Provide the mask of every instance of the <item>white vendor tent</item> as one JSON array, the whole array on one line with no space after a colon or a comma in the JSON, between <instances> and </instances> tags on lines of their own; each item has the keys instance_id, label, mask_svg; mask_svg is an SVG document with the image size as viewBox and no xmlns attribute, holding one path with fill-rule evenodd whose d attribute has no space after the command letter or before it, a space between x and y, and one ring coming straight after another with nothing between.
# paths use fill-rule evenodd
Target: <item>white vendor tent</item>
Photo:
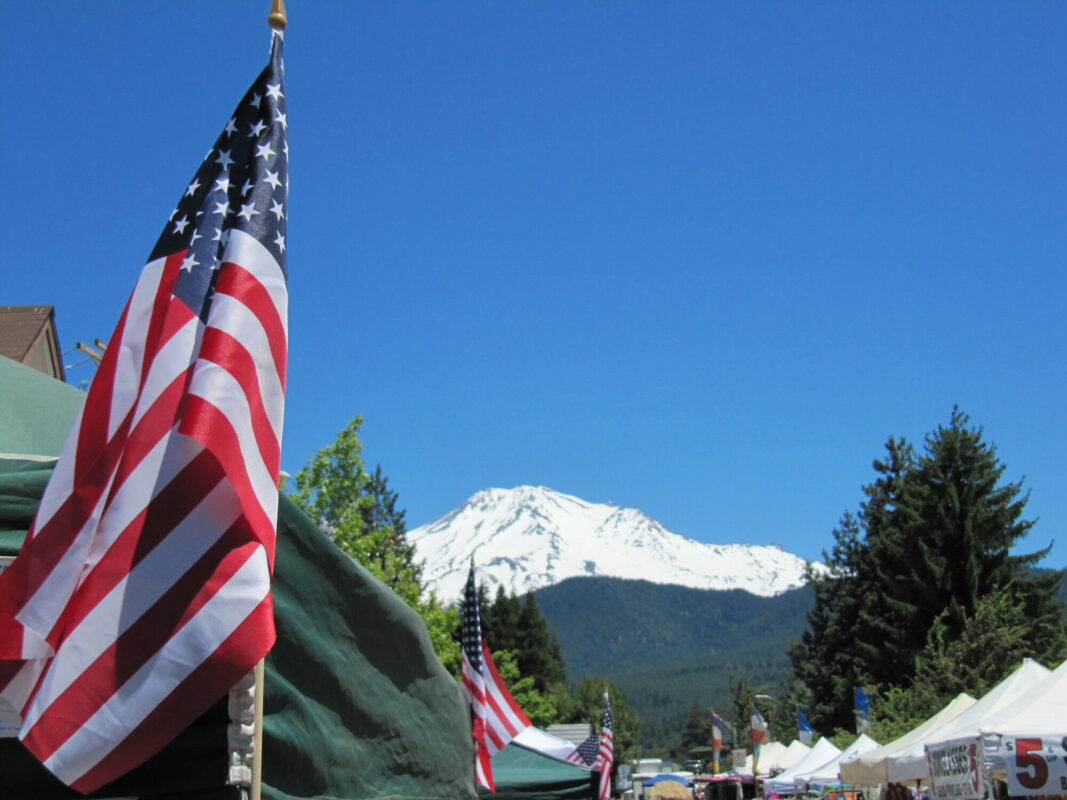
<instances>
[{"instance_id":1,"label":"white vendor tent","mask_svg":"<svg viewBox=\"0 0 1067 800\"><path fill-rule=\"evenodd\" d=\"M872 787L889 783L888 768L889 759L907 749L917 742L923 742L934 736L936 732L976 702L969 694L961 693L939 712L911 731L888 744L850 759L842 759L839 765L842 783L851 785Z\"/></svg>"},{"instance_id":2,"label":"white vendor tent","mask_svg":"<svg viewBox=\"0 0 1067 800\"><path fill-rule=\"evenodd\" d=\"M794 739L787 749L781 761L781 769L783 770L791 768L801 761L811 750L810 746L796 739Z\"/></svg>"},{"instance_id":3,"label":"white vendor tent","mask_svg":"<svg viewBox=\"0 0 1067 800\"><path fill-rule=\"evenodd\" d=\"M928 759L936 794L962 798L983 796L991 776L997 776L1007 781L1009 794L1013 796L1067 793L1067 767L1063 755L1067 739L1067 662L1064 662L1042 682L1016 703L984 718L969 730L956 730L952 736L926 745Z\"/></svg>"},{"instance_id":4,"label":"white vendor tent","mask_svg":"<svg viewBox=\"0 0 1067 800\"><path fill-rule=\"evenodd\" d=\"M767 775L782 771L785 767L782 763L788 750L787 746L777 741L772 741L761 746L758 762L751 756L747 759L746 767L757 766L761 774Z\"/></svg>"},{"instance_id":5,"label":"white vendor tent","mask_svg":"<svg viewBox=\"0 0 1067 800\"><path fill-rule=\"evenodd\" d=\"M760 775L775 775L795 765L810 752L811 748L795 739L788 747L778 742L771 742L762 746L758 764ZM750 753L746 761L745 767L750 774L753 770L753 757Z\"/></svg>"},{"instance_id":6,"label":"white vendor tent","mask_svg":"<svg viewBox=\"0 0 1067 800\"><path fill-rule=\"evenodd\" d=\"M890 781L901 782L928 779L930 775L925 752L925 744L953 739L981 730L982 721L1002 714L1005 710L1019 707L1019 702L1051 675L1048 669L1031 659L1025 659L1021 665L974 704L951 721L924 739L915 743L889 759L888 776Z\"/></svg>"},{"instance_id":7,"label":"white vendor tent","mask_svg":"<svg viewBox=\"0 0 1067 800\"><path fill-rule=\"evenodd\" d=\"M815 785L839 782L840 762L847 758L851 759L879 748L879 743L863 733L853 743L837 756L828 762L814 769L794 777L794 783L797 788L802 788L806 785Z\"/></svg>"},{"instance_id":8,"label":"white vendor tent","mask_svg":"<svg viewBox=\"0 0 1067 800\"><path fill-rule=\"evenodd\" d=\"M996 721L994 732L1002 737L1055 735L1062 739L1067 733L1067 660L1050 674L1040 693L1036 693L1027 703L1010 716Z\"/></svg>"},{"instance_id":9,"label":"white vendor tent","mask_svg":"<svg viewBox=\"0 0 1067 800\"><path fill-rule=\"evenodd\" d=\"M795 777L829 762L842 752L826 738L820 738L807 754L792 767L773 777L764 780L764 794L774 793L783 794L791 794L795 792L794 781Z\"/></svg>"}]
</instances>

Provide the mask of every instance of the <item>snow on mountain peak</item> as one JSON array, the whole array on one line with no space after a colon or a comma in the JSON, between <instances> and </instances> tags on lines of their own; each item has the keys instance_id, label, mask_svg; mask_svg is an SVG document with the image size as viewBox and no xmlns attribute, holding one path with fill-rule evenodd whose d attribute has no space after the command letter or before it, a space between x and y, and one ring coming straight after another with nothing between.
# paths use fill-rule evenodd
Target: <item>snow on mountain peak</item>
<instances>
[{"instance_id":1,"label":"snow on mountain peak","mask_svg":"<svg viewBox=\"0 0 1067 800\"><path fill-rule=\"evenodd\" d=\"M673 533L637 509L593 503L543 487L521 486L511 489L488 488L480 491L439 519L407 533L424 565L423 581L444 603L460 599L472 554L481 576L494 594L496 585L519 595L579 575L600 575L707 589L743 589L757 595L772 596L803 584L806 561L775 546L703 544Z\"/></svg>"}]
</instances>

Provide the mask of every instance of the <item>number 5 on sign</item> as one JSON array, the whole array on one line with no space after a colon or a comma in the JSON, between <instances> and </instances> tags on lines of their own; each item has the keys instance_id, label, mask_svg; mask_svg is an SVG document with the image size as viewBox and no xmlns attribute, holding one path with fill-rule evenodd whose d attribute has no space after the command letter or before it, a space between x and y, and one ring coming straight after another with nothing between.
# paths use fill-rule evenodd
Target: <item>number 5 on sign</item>
<instances>
[{"instance_id":1,"label":"number 5 on sign","mask_svg":"<svg viewBox=\"0 0 1067 800\"><path fill-rule=\"evenodd\" d=\"M1014 739L1014 763L1008 771L1009 795L1028 795L1058 793L1067 790L1067 755L1064 751L1067 743L1048 737L1029 737Z\"/></svg>"}]
</instances>

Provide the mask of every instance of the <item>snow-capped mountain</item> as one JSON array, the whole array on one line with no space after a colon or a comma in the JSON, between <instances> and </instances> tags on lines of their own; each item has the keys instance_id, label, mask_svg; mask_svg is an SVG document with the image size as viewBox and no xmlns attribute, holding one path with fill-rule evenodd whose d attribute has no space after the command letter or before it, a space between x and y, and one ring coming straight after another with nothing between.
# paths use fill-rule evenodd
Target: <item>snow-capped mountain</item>
<instances>
[{"instance_id":1,"label":"snow-capped mountain","mask_svg":"<svg viewBox=\"0 0 1067 800\"><path fill-rule=\"evenodd\" d=\"M407 533L416 548L418 559L424 561L423 581L444 603L460 598L473 555L481 578L495 594L497 584L518 595L560 582L569 577L590 575L634 579L706 589L743 589L760 596L773 596L802 584L806 560L772 546L702 544L672 532L636 509L592 503L542 487L523 486L512 489L487 489L474 494L465 503L439 519Z\"/></svg>"}]
</instances>

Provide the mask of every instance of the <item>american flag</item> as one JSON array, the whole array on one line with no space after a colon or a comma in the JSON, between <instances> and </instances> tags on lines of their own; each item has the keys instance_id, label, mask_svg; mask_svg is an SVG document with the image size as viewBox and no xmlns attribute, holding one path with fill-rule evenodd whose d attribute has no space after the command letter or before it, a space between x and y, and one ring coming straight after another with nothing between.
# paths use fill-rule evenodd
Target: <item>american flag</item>
<instances>
[{"instance_id":1,"label":"american flag","mask_svg":"<svg viewBox=\"0 0 1067 800\"><path fill-rule=\"evenodd\" d=\"M471 705L473 735L475 747L475 769L477 783L495 792L495 788L490 761L492 756L507 745L512 739L531 724L512 696L498 673L482 634L474 567L472 565L465 590L462 618L462 687Z\"/></svg>"},{"instance_id":2,"label":"american flag","mask_svg":"<svg viewBox=\"0 0 1067 800\"><path fill-rule=\"evenodd\" d=\"M613 767L613 735L612 731L613 723L609 697L607 692L604 692L604 704L605 704L600 733L598 750L593 769L600 772L598 795L598 800L608 800L611 795L611 782Z\"/></svg>"},{"instance_id":3,"label":"american flag","mask_svg":"<svg viewBox=\"0 0 1067 800\"><path fill-rule=\"evenodd\" d=\"M568 755L566 760L581 766L592 766L596 759L599 748L599 738L597 734L593 733L577 746L575 752Z\"/></svg>"},{"instance_id":4,"label":"american flag","mask_svg":"<svg viewBox=\"0 0 1067 800\"><path fill-rule=\"evenodd\" d=\"M275 638L269 583L274 557L287 341L286 205L287 187L286 101L283 86L281 32L274 31L269 64L244 97L180 199L129 297L19 556L0 577L0 692L22 714L21 741L59 780L86 793L118 777L155 753L220 698L268 652Z\"/></svg>"}]
</instances>

